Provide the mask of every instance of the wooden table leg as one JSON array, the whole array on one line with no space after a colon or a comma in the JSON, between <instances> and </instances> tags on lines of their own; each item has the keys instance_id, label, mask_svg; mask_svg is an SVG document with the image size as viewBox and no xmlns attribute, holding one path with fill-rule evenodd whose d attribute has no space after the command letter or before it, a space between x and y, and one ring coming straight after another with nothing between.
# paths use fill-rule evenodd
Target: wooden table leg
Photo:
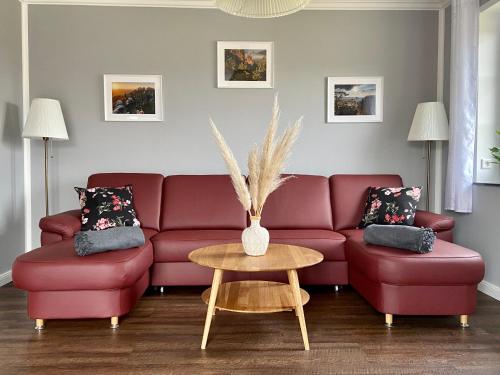
<instances>
[{"instance_id":1,"label":"wooden table leg","mask_svg":"<svg viewBox=\"0 0 500 375\"><path fill-rule=\"evenodd\" d=\"M287 272L290 286L294 297L296 307L295 308L296 314L299 320L305 350L309 350L309 344L307 331L302 301L299 283L297 272L296 270L288 270Z\"/></svg>"},{"instance_id":2,"label":"wooden table leg","mask_svg":"<svg viewBox=\"0 0 500 375\"><path fill-rule=\"evenodd\" d=\"M211 289L209 302L207 312L204 329L202 342L201 349L206 349L206 345L210 328L212 318L214 314L216 301L219 287L221 283L223 272L223 270L219 269L215 269L214 272L213 280Z\"/></svg>"}]
</instances>

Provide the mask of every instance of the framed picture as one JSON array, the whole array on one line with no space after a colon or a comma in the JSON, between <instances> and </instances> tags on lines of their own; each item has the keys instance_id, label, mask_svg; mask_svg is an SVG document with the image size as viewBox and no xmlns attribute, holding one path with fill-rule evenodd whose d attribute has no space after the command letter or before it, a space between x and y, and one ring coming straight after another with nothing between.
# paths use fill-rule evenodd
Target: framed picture
<instances>
[{"instance_id":1,"label":"framed picture","mask_svg":"<svg viewBox=\"0 0 500 375\"><path fill-rule=\"evenodd\" d=\"M273 88L273 42L255 42L219 41L217 44L217 64L218 88Z\"/></svg>"},{"instance_id":2,"label":"framed picture","mask_svg":"<svg viewBox=\"0 0 500 375\"><path fill-rule=\"evenodd\" d=\"M383 77L328 77L327 88L327 122L332 123L363 122L383 122Z\"/></svg>"},{"instance_id":3,"label":"framed picture","mask_svg":"<svg viewBox=\"0 0 500 375\"><path fill-rule=\"evenodd\" d=\"M162 83L162 75L128 75L104 74L104 99L105 121L163 121Z\"/></svg>"}]
</instances>

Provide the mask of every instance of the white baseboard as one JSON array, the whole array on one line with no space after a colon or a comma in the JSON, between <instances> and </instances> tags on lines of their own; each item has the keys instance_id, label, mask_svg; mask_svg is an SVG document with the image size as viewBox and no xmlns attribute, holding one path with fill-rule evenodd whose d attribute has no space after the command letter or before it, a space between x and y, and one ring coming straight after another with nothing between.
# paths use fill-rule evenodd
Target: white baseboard
<instances>
[{"instance_id":1,"label":"white baseboard","mask_svg":"<svg viewBox=\"0 0 500 375\"><path fill-rule=\"evenodd\" d=\"M10 270L2 274L0 274L0 286L7 284L12 281L12 271Z\"/></svg>"},{"instance_id":2,"label":"white baseboard","mask_svg":"<svg viewBox=\"0 0 500 375\"><path fill-rule=\"evenodd\" d=\"M478 286L478 290L486 294L495 299L500 301L500 287L492 283L483 280L483 281L480 282Z\"/></svg>"}]
</instances>

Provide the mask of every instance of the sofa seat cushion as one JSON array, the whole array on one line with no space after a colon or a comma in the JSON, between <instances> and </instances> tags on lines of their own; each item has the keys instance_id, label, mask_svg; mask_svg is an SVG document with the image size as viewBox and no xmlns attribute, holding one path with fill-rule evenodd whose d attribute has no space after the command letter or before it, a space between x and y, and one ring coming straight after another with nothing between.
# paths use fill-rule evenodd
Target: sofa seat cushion
<instances>
[{"instance_id":1,"label":"sofa seat cushion","mask_svg":"<svg viewBox=\"0 0 500 375\"><path fill-rule=\"evenodd\" d=\"M346 239L342 234L330 230L308 229L297 229L295 230L270 230L270 242L288 244L306 247L316 250L322 253L325 261L346 261L344 246Z\"/></svg>"},{"instance_id":2,"label":"sofa seat cushion","mask_svg":"<svg viewBox=\"0 0 500 375\"><path fill-rule=\"evenodd\" d=\"M228 243L241 242L241 230L172 230L168 231L164 231L156 235L151 239L154 246L154 262L189 262L188 255L191 251L199 248L217 244Z\"/></svg>"},{"instance_id":3,"label":"sofa seat cushion","mask_svg":"<svg viewBox=\"0 0 500 375\"><path fill-rule=\"evenodd\" d=\"M153 260L153 248L151 242L147 241L143 246L134 248L106 252L83 257L79 257L74 250L72 238L41 247L19 256L13 264L13 279L16 287L30 291L94 290L121 289L129 287L142 277L152 264Z\"/></svg>"},{"instance_id":4,"label":"sofa seat cushion","mask_svg":"<svg viewBox=\"0 0 500 375\"><path fill-rule=\"evenodd\" d=\"M376 282L395 285L465 285L476 284L481 281L484 275L484 263L480 255L474 251L446 241L436 239L431 253L421 254L394 248L366 244L363 239L363 230L341 231L347 236L346 248L347 258L349 265L365 275L369 279Z\"/></svg>"}]
</instances>

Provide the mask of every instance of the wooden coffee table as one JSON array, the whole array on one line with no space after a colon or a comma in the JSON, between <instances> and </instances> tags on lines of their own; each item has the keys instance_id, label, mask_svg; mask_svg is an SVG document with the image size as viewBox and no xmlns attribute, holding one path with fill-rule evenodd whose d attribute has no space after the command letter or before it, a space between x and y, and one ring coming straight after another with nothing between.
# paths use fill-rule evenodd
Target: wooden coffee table
<instances>
[{"instance_id":1,"label":"wooden coffee table","mask_svg":"<svg viewBox=\"0 0 500 375\"><path fill-rule=\"evenodd\" d=\"M202 298L208 305L207 313L202 340L201 349L205 349L212 319L216 309L245 313L268 313L294 310L299 321L305 350L309 350L309 345L303 307L309 300L308 292L300 289L297 270L320 263L323 259L323 255L315 250L291 245L275 244L270 244L267 253L263 256L257 257L249 256L245 254L241 243L235 243L210 246L192 251L188 256L191 261L197 264L214 269L212 287L203 292ZM288 276L289 284L267 281L258 281L254 280L231 282L221 284L223 271L250 272L279 271L286 271Z\"/></svg>"}]
</instances>

